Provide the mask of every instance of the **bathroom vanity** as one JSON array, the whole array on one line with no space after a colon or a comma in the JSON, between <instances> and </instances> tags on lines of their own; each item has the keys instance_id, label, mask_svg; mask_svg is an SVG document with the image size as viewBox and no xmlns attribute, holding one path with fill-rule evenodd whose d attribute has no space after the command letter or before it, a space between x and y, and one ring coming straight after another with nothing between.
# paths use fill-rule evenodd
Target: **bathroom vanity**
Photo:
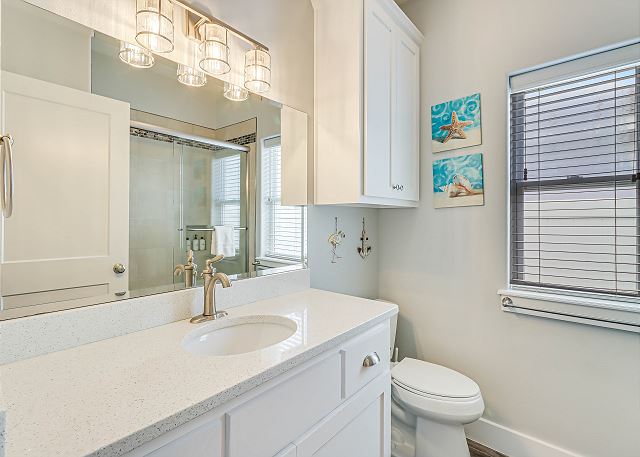
<instances>
[{"instance_id":1,"label":"bathroom vanity","mask_svg":"<svg viewBox=\"0 0 640 457\"><path fill-rule=\"evenodd\" d=\"M4 393L8 406L5 457L63 455L67 457L93 455L223 457L280 456L389 456L390 422L389 319L397 313L397 305L309 289L228 309L229 316L214 323L194 325L185 320L0 366ZM279 343L255 351L226 355L207 355L205 332L224 330L214 338L233 338L234 328L229 323L280 323L287 320L291 335Z\"/></svg>"}]
</instances>

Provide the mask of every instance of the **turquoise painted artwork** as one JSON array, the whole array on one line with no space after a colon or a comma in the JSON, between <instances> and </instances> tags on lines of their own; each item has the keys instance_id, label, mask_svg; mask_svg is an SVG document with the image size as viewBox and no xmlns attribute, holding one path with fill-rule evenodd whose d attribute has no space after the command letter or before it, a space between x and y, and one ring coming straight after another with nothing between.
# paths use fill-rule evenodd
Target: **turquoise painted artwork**
<instances>
[{"instance_id":1,"label":"turquoise painted artwork","mask_svg":"<svg viewBox=\"0 0 640 457\"><path fill-rule=\"evenodd\" d=\"M435 208L484 205L484 199L483 162L481 153L466 155L433 161L433 181L434 203Z\"/></svg>"},{"instance_id":2,"label":"turquoise painted artwork","mask_svg":"<svg viewBox=\"0 0 640 457\"><path fill-rule=\"evenodd\" d=\"M468 96L431 106L432 139L432 143L433 153L477 145L482 143L481 134L480 93Z\"/></svg>"}]
</instances>

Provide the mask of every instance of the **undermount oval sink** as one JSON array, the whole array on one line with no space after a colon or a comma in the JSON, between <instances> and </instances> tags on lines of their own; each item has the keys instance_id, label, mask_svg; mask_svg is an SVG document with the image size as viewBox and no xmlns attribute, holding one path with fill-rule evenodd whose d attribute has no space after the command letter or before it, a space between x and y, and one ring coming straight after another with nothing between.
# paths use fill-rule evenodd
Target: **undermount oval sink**
<instances>
[{"instance_id":1,"label":"undermount oval sink","mask_svg":"<svg viewBox=\"0 0 640 457\"><path fill-rule=\"evenodd\" d=\"M241 354L266 348L277 344L291 337L297 331L297 324L292 320L282 316L262 315L258 316L226 317L197 328L188 333L182 340L182 347L187 351L197 355L224 356Z\"/></svg>"}]
</instances>

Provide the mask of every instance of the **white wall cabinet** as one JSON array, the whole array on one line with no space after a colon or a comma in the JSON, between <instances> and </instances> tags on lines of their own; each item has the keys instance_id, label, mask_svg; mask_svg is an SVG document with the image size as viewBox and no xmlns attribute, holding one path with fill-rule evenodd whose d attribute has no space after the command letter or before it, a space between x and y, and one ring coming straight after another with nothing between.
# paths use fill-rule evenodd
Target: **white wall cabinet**
<instances>
[{"instance_id":1,"label":"white wall cabinet","mask_svg":"<svg viewBox=\"0 0 640 457\"><path fill-rule=\"evenodd\" d=\"M114 263L128 264L129 238L128 229L129 205L129 104L55 84L3 71L1 96L2 122L0 131L13 135L13 172L15 185L14 210L11 217L3 219L1 229L1 281L2 305L4 310L98 295L108 297L128 289L128 272L114 273Z\"/></svg>"},{"instance_id":2,"label":"white wall cabinet","mask_svg":"<svg viewBox=\"0 0 640 457\"><path fill-rule=\"evenodd\" d=\"M390 457L390 407L389 320L333 349L206 414L191 421L130 452L127 457L164 457L183 455L193 457ZM380 356L380 363L367 367L363 366L363 359L374 351Z\"/></svg>"},{"instance_id":3,"label":"white wall cabinet","mask_svg":"<svg viewBox=\"0 0 640 457\"><path fill-rule=\"evenodd\" d=\"M378 206L417 206L419 197L419 52L422 36L393 0L313 0L315 27L315 204L348 204Z\"/></svg>"}]
</instances>

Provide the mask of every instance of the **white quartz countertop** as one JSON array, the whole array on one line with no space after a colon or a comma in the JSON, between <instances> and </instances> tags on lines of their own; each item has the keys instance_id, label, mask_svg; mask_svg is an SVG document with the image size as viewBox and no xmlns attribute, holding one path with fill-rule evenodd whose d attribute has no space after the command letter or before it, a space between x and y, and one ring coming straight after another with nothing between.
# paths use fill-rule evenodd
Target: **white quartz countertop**
<instances>
[{"instance_id":1,"label":"white quartz countertop","mask_svg":"<svg viewBox=\"0 0 640 457\"><path fill-rule=\"evenodd\" d=\"M199 356L188 353L180 346L183 337L196 327L187 321L181 321L1 366L0 376L6 409L5 457L100 456L120 455L238 396L288 370L335 346L397 313L397 305L312 289L229 309L229 317L248 315L281 315L297 321L298 331L283 343L256 352L224 357Z\"/></svg>"}]
</instances>

